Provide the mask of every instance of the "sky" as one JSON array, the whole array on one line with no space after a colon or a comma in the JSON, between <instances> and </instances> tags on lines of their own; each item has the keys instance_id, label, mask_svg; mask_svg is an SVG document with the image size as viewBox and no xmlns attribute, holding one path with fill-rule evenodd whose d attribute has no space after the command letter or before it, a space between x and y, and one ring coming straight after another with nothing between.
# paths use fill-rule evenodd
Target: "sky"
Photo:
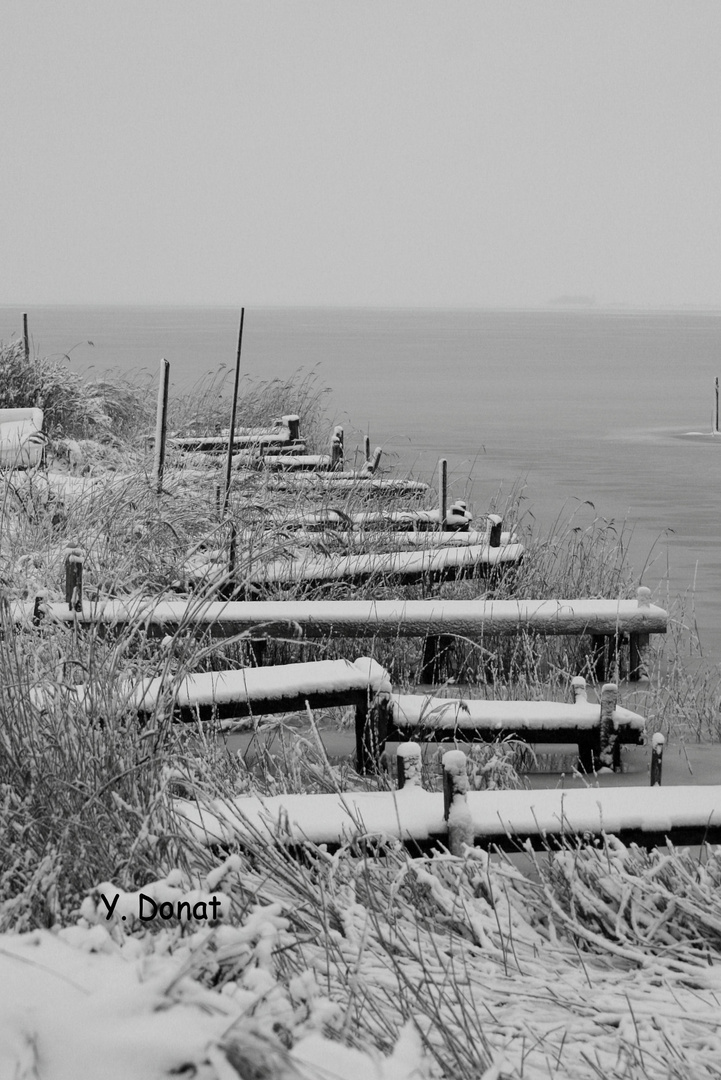
<instances>
[{"instance_id":1,"label":"sky","mask_svg":"<svg viewBox=\"0 0 721 1080\"><path fill-rule=\"evenodd\" d=\"M599 305L719 307L721 282L721 5L717 0L434 0L52 0L2 0L0 80L0 304L200 304L322 306L542 307L562 299L587 298Z\"/></svg>"}]
</instances>

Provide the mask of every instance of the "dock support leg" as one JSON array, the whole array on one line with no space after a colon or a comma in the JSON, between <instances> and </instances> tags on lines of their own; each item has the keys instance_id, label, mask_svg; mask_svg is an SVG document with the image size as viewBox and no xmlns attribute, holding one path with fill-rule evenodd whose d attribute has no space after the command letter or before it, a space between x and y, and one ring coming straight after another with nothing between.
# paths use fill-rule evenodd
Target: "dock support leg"
<instances>
[{"instance_id":1,"label":"dock support leg","mask_svg":"<svg viewBox=\"0 0 721 1080\"><path fill-rule=\"evenodd\" d=\"M356 769L362 776L374 773L380 769L381 759L386 742L388 702L380 696L370 702L366 700L356 705L355 720L356 744Z\"/></svg>"},{"instance_id":2,"label":"dock support leg","mask_svg":"<svg viewBox=\"0 0 721 1080\"><path fill-rule=\"evenodd\" d=\"M629 681L637 681L648 678L649 674L648 656L649 634L643 633L630 633L629 638Z\"/></svg>"},{"instance_id":3,"label":"dock support leg","mask_svg":"<svg viewBox=\"0 0 721 1080\"><path fill-rule=\"evenodd\" d=\"M449 663L454 642L453 636L449 635L438 635L425 638L420 676L421 685L436 685L444 681L448 674Z\"/></svg>"}]
</instances>

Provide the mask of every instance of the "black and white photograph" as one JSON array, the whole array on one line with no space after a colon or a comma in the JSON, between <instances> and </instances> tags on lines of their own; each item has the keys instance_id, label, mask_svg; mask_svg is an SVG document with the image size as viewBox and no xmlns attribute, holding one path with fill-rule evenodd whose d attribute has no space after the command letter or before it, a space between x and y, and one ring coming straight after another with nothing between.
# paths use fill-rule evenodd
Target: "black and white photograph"
<instances>
[{"instance_id":1,"label":"black and white photograph","mask_svg":"<svg viewBox=\"0 0 721 1080\"><path fill-rule=\"evenodd\" d=\"M0 1080L721 1080L721 4L704 0L1 0L0 18Z\"/></svg>"}]
</instances>

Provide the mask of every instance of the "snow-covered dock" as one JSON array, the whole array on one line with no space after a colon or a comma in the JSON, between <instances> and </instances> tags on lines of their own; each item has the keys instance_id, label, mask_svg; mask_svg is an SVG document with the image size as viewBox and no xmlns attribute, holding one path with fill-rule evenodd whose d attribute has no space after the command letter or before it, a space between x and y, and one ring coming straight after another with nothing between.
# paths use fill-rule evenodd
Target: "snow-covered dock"
<instances>
[{"instance_id":1,"label":"snow-covered dock","mask_svg":"<svg viewBox=\"0 0 721 1080\"><path fill-rule=\"evenodd\" d=\"M721 843L721 786L589 788L579 790L487 791L467 793L467 803L474 844L512 850L527 842L537 849L561 837L615 835L625 843L636 843L650 848L670 841L675 844ZM250 834L337 847L353 839L400 840L411 848L425 849L448 842L448 826L444 818L444 795L411 786L392 792L360 792L337 794L288 794L264 798L243 797L227 802L216 800L201 806L183 799L174 800L174 814L197 839L210 845L229 845Z\"/></svg>"}]
</instances>

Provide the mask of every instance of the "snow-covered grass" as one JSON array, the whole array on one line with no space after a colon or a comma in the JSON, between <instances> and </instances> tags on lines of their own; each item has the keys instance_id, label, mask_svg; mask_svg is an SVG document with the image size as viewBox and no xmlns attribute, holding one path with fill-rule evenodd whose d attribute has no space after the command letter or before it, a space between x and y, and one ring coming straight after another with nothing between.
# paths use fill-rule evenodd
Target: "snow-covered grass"
<instances>
[{"instance_id":1,"label":"snow-covered grass","mask_svg":"<svg viewBox=\"0 0 721 1080\"><path fill-rule=\"evenodd\" d=\"M177 795L203 801L292 792L372 791L389 781L358 777L350 765L329 763L313 716L301 727L279 724L273 753L260 748L253 761L231 757L211 730L174 726L160 705L142 729L127 698L127 676L178 679L193 671L223 670L254 662L249 641L196 639L185 627L162 642L148 641L140 622L114 634L45 628L14 631L3 602L0 677L0 982L15 993L0 995L0 1075L57 1080L81 1076L305 1077L352 1077L621 1078L721 1076L718 1027L721 960L721 854L628 851L617 844L492 860L479 851L414 860L399 847L374 856L347 848L332 856L314 846L301 859L265 835L226 857L187 836L170 810ZM232 534L216 513L214 475L169 468L165 494L155 494L141 435L151 426L143 412L132 434L127 415L111 438L80 442L92 477L125 477L61 507L38 478L14 475L1 496L0 568L3 599L63 598L64 550L83 540L86 594L170 593L185 588L190 558L208 544L228 563ZM515 497L509 505L476 508L476 518L499 508L526 547L524 562L513 574L440 586L445 595L631 597L639 580L627 565L624 533L580 509L545 537L533 535ZM654 640L651 681L621 695L622 704L649 717L649 730L719 739L719 672L698 663L690 607L662 597L672 614L670 633ZM581 640L525 634L456 645L461 678L480 697L570 700L568 679L584 671ZM296 541L281 519L314 508L310 492L271 493L260 476L238 474L230 505L252 540L236 549L236 571L294 553ZM268 660L373 656L401 687L412 687L422 643L400 638L388 640L273 641ZM298 411L303 436L322 450L328 429L313 382L299 395L286 384L270 384L238 423L254 423ZM198 891L225 896L222 923L130 919L138 894L197 898ZM222 379L175 407L174 430L213 430ZM479 788L517 784L512 747L483 748L476 767ZM358 492L325 496L327 506L351 514L365 505ZM92 684L96 704L90 718L65 685ZM391 598L398 589L372 580L350 595ZM106 920L100 893L124 896L116 909L127 917ZM30 689L41 685L52 690L43 710L32 704ZM327 590L282 595L349 596L336 584ZM402 589L409 598L429 595L423 584ZM219 587L207 580L197 590L214 597Z\"/></svg>"}]
</instances>

